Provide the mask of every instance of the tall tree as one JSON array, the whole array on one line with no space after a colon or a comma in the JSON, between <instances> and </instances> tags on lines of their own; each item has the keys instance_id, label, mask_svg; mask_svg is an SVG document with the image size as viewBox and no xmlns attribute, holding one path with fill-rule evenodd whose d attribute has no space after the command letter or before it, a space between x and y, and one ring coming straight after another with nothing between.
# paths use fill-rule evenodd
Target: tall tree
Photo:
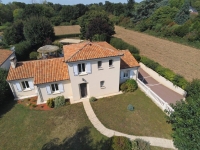
<instances>
[{"instance_id":1,"label":"tall tree","mask_svg":"<svg viewBox=\"0 0 200 150\"><path fill-rule=\"evenodd\" d=\"M49 39L52 41L53 41L55 36L54 30L50 22L44 17L32 17L28 19L27 19L24 24L24 35L27 41L28 41L34 46L42 46L48 38Z\"/></svg>"},{"instance_id":2,"label":"tall tree","mask_svg":"<svg viewBox=\"0 0 200 150\"><path fill-rule=\"evenodd\" d=\"M178 24L180 24L180 25L185 23L189 18L190 15L189 10L189 5L190 5L188 0L185 0L185 2L178 13L177 14L175 18L175 22Z\"/></svg>"}]
</instances>

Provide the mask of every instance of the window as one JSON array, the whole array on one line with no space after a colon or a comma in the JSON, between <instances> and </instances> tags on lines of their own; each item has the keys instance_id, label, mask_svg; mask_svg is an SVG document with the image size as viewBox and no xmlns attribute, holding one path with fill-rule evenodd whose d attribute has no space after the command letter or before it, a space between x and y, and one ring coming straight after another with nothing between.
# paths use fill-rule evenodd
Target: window
<instances>
[{"instance_id":1,"label":"window","mask_svg":"<svg viewBox=\"0 0 200 150\"><path fill-rule=\"evenodd\" d=\"M104 81L100 81L100 87L103 88L104 86L105 81L104 83Z\"/></svg>"},{"instance_id":2,"label":"window","mask_svg":"<svg viewBox=\"0 0 200 150\"><path fill-rule=\"evenodd\" d=\"M23 81L21 82L23 90L30 88L28 81Z\"/></svg>"},{"instance_id":3,"label":"window","mask_svg":"<svg viewBox=\"0 0 200 150\"><path fill-rule=\"evenodd\" d=\"M113 66L113 60L109 60L109 67Z\"/></svg>"},{"instance_id":4,"label":"window","mask_svg":"<svg viewBox=\"0 0 200 150\"><path fill-rule=\"evenodd\" d=\"M101 68L102 66L102 61L98 61L98 68Z\"/></svg>"},{"instance_id":5,"label":"window","mask_svg":"<svg viewBox=\"0 0 200 150\"><path fill-rule=\"evenodd\" d=\"M129 71L127 70L128 71L124 71L124 76L122 77L127 78L129 77Z\"/></svg>"},{"instance_id":6,"label":"window","mask_svg":"<svg viewBox=\"0 0 200 150\"><path fill-rule=\"evenodd\" d=\"M51 84L51 88L52 92L54 92L59 91L58 86L58 84Z\"/></svg>"},{"instance_id":7,"label":"window","mask_svg":"<svg viewBox=\"0 0 200 150\"><path fill-rule=\"evenodd\" d=\"M81 63L83 64L78 64L78 69L79 73L85 72L85 63Z\"/></svg>"}]
</instances>

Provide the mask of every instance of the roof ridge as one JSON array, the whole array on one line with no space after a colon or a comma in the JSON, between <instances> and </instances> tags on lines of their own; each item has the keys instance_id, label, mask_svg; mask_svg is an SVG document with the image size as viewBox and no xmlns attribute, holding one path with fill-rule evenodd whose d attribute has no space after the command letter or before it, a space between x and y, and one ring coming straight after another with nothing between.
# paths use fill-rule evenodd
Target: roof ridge
<instances>
[{"instance_id":1,"label":"roof ridge","mask_svg":"<svg viewBox=\"0 0 200 150\"><path fill-rule=\"evenodd\" d=\"M104 50L105 49L115 52L115 50L105 47L102 46L96 43L101 43L99 42L95 43L92 43L95 45L100 47ZM101 42L104 43L108 43L106 42Z\"/></svg>"},{"instance_id":2,"label":"roof ridge","mask_svg":"<svg viewBox=\"0 0 200 150\"><path fill-rule=\"evenodd\" d=\"M41 61L46 61L58 59L64 59L64 57L58 57L58 58L44 59L36 60L22 61L17 61L17 63L29 63L33 62L33 63Z\"/></svg>"},{"instance_id":3,"label":"roof ridge","mask_svg":"<svg viewBox=\"0 0 200 150\"><path fill-rule=\"evenodd\" d=\"M85 47L92 42L86 42L88 43L84 42L86 43L83 47L78 50L66 60L68 61L69 60L79 52ZM80 42L80 44L81 44L81 43Z\"/></svg>"}]
</instances>

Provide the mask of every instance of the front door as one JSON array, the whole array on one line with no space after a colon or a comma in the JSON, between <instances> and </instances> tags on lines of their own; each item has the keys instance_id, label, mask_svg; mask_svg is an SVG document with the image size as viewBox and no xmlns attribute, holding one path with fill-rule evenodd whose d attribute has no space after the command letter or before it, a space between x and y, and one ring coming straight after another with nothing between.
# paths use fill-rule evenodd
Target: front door
<instances>
[{"instance_id":1,"label":"front door","mask_svg":"<svg viewBox=\"0 0 200 150\"><path fill-rule=\"evenodd\" d=\"M82 83L81 85L80 83L80 88L81 98L83 98L87 96L87 84L86 83Z\"/></svg>"}]
</instances>

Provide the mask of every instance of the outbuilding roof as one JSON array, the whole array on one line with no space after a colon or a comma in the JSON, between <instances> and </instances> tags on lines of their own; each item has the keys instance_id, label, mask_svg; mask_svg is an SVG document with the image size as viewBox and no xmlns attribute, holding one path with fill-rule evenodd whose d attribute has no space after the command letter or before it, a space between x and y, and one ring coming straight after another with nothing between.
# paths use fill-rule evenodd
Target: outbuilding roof
<instances>
[{"instance_id":1,"label":"outbuilding roof","mask_svg":"<svg viewBox=\"0 0 200 150\"><path fill-rule=\"evenodd\" d=\"M0 49L0 67L13 53L14 52L10 50Z\"/></svg>"}]
</instances>

